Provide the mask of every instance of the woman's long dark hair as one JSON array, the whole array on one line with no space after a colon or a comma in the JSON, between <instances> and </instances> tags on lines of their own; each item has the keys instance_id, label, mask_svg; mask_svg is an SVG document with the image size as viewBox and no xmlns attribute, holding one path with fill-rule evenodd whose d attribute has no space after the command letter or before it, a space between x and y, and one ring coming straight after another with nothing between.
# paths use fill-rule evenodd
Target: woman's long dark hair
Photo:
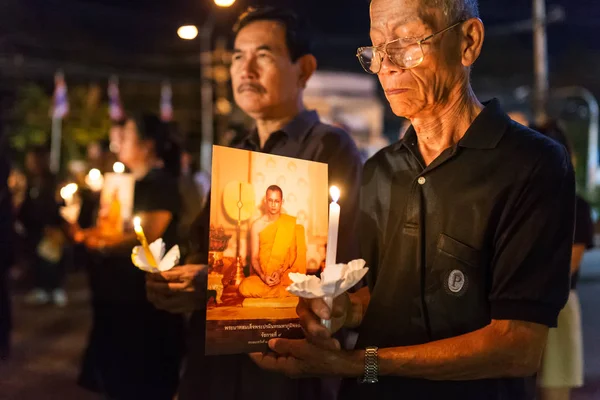
<instances>
[{"instance_id":1,"label":"woman's long dark hair","mask_svg":"<svg viewBox=\"0 0 600 400\"><path fill-rule=\"evenodd\" d=\"M169 123L161 121L157 115L148 113L135 113L130 118L135 122L138 134L141 140L153 140L156 155L164 164L165 170L170 173L175 177L179 177L181 172L181 146L176 136L175 127L174 123Z\"/></svg>"}]
</instances>

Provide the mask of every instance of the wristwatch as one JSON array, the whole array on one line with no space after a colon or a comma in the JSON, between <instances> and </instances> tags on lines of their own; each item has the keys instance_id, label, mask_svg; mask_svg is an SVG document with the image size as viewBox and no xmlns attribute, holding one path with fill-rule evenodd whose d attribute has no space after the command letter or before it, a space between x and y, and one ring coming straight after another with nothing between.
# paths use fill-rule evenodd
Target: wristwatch
<instances>
[{"instance_id":1,"label":"wristwatch","mask_svg":"<svg viewBox=\"0 0 600 400\"><path fill-rule=\"evenodd\" d=\"M378 381L379 364L378 363L378 347L370 346L365 349L364 370L364 375L360 383L377 383Z\"/></svg>"}]
</instances>

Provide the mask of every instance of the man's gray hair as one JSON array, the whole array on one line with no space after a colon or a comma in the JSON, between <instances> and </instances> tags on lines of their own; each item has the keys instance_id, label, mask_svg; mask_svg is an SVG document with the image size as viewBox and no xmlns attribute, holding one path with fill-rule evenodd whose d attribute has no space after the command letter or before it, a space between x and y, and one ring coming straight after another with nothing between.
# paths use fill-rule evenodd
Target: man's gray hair
<instances>
[{"instance_id":1,"label":"man's gray hair","mask_svg":"<svg viewBox=\"0 0 600 400\"><path fill-rule=\"evenodd\" d=\"M478 0L422 0L424 6L437 9L441 9L448 24L454 23L472 18L479 18Z\"/></svg>"}]
</instances>

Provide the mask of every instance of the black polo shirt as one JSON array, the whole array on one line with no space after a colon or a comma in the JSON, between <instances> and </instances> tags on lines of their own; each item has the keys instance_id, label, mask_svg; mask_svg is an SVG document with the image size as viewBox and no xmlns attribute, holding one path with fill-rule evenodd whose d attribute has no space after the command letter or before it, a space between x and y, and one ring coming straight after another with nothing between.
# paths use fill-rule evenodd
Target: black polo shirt
<instances>
[{"instance_id":1,"label":"black polo shirt","mask_svg":"<svg viewBox=\"0 0 600 400\"><path fill-rule=\"evenodd\" d=\"M359 331L358 348L369 346L388 347L416 345L472 332L489 324L492 319L529 321L554 327L559 312L566 302L569 290L569 270L573 233L575 198L574 174L564 147L538 133L512 122L496 101L489 102L456 146L447 149L428 166L424 165L418 146L416 134L412 126L401 141L380 151L365 164L361 194L360 238L362 254L369 266L371 300ZM528 399L528 379L503 379L451 382L382 377L377 385L359 385L348 381L340 398L469 399Z\"/></svg>"}]
</instances>

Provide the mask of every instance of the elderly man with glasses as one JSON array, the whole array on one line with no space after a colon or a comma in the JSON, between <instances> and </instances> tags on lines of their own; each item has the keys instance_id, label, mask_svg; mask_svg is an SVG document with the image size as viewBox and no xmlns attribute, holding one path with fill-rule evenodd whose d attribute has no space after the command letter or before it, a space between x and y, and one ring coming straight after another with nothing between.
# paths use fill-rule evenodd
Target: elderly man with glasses
<instances>
[{"instance_id":1,"label":"elderly man with glasses","mask_svg":"<svg viewBox=\"0 0 600 400\"><path fill-rule=\"evenodd\" d=\"M365 166L361 194L360 227L361 252L369 267L369 287L337 298L331 311L322 300L302 301L297 310L308 339L299 341L275 339L269 343L273 353L251 355L261 367L295 376L332 375L346 377L340 399L533 399L533 378L539 366L549 327L553 327L568 295L569 262L573 237L574 175L564 147L511 120L501 109L497 99L481 104L470 86L470 70L482 50L484 31L476 0L371 0L371 46L358 48L357 57L365 70L378 76L394 114L408 118L413 123L401 140L376 154ZM359 337L355 350L344 350L320 322L321 318L331 319L333 332L342 327L358 329Z\"/></svg>"}]
</instances>

